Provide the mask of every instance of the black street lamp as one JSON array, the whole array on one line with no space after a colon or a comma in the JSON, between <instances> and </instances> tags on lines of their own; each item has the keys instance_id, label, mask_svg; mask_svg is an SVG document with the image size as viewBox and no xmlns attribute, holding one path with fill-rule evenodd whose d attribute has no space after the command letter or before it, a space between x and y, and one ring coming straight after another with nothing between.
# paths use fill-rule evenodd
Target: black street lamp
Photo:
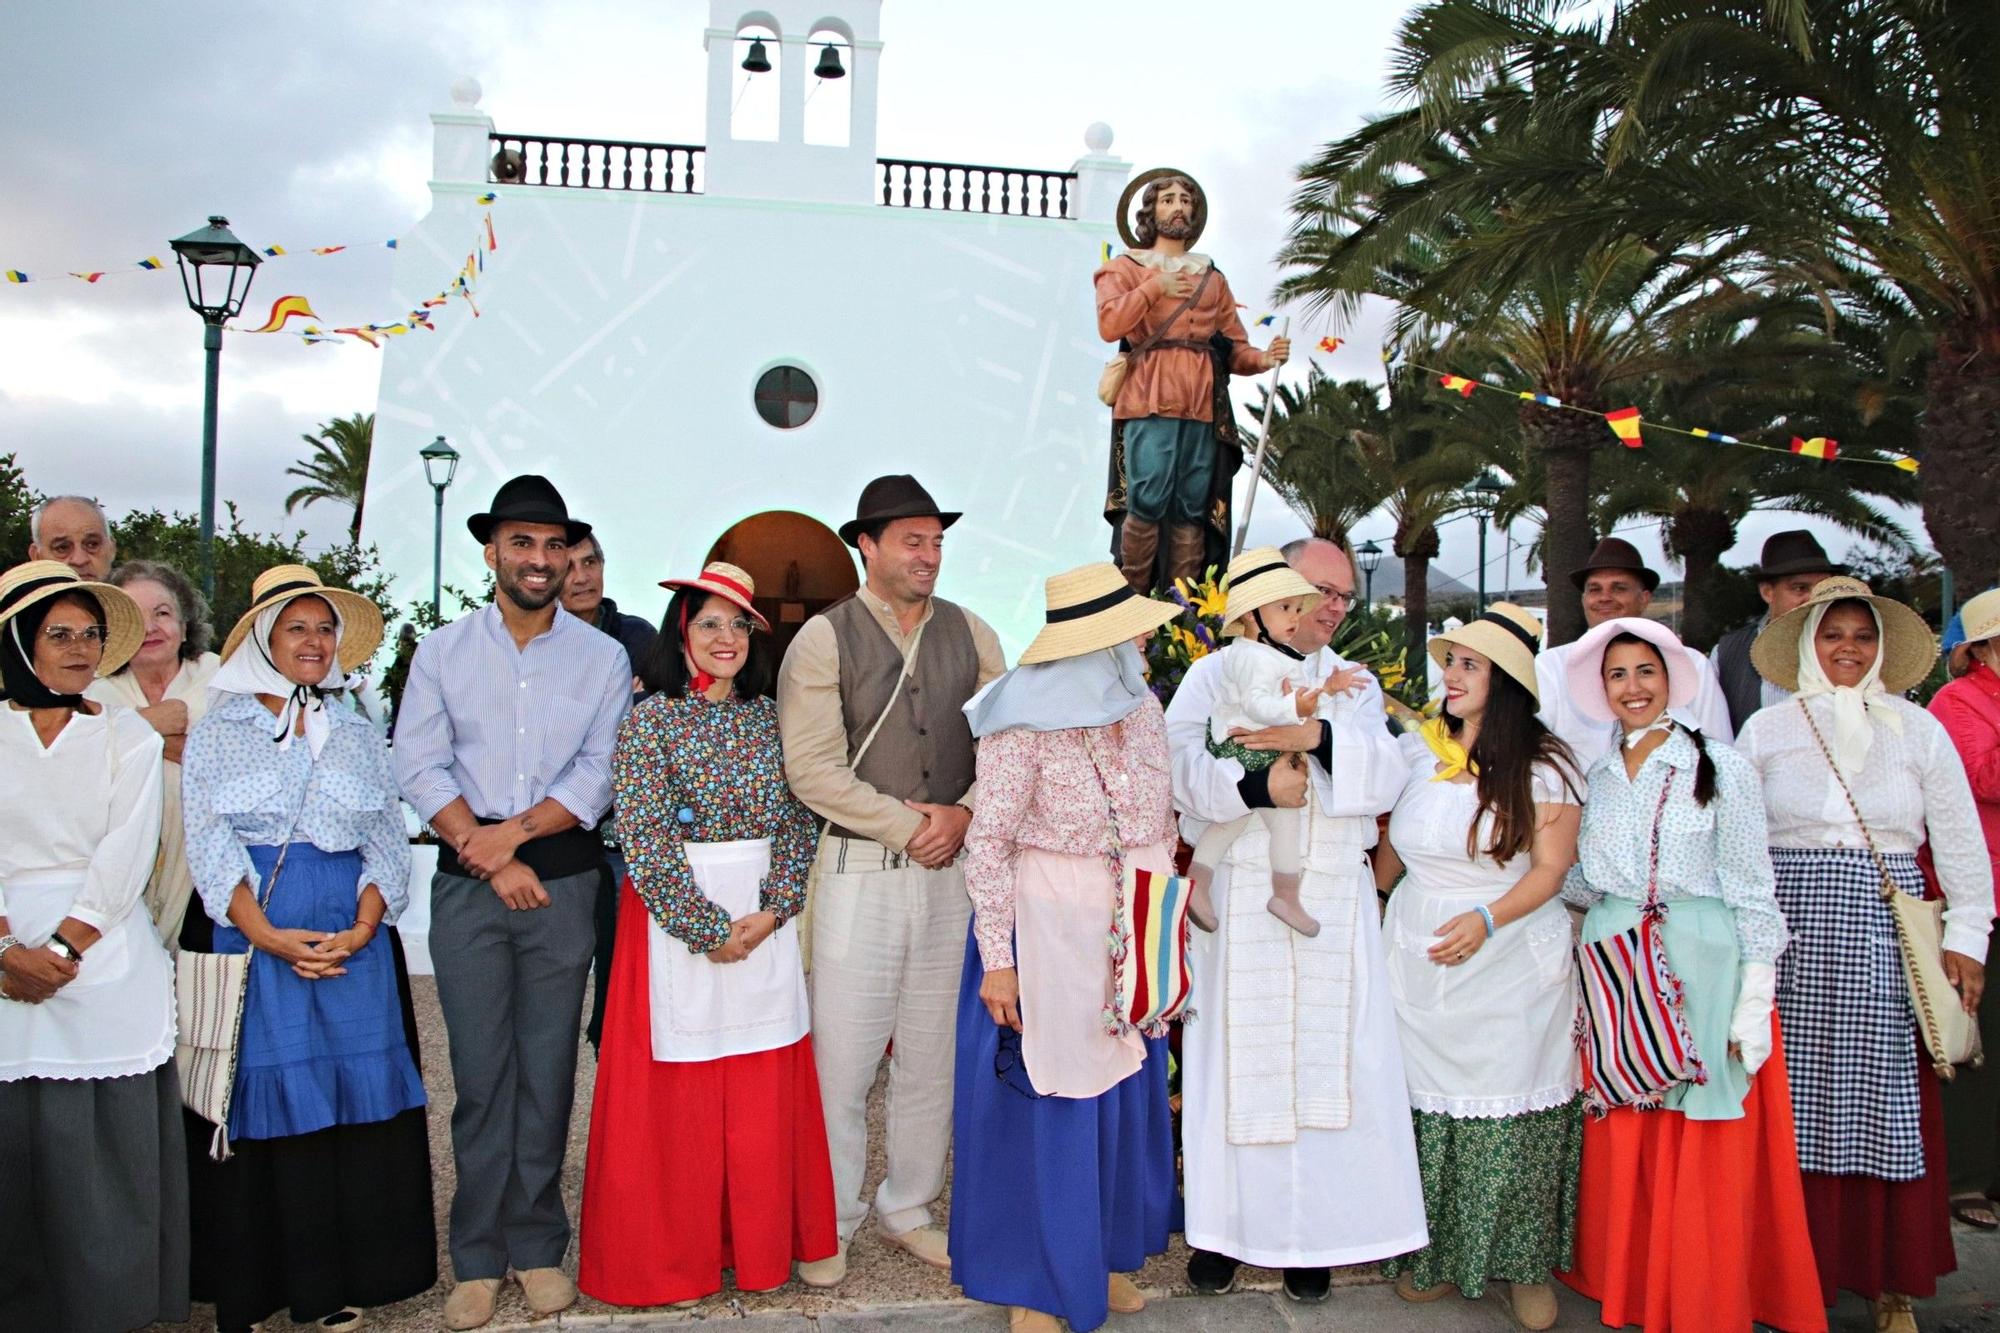
<instances>
[{"instance_id":1,"label":"black street lamp","mask_svg":"<svg viewBox=\"0 0 2000 1333\"><path fill-rule=\"evenodd\" d=\"M1374 573L1379 566L1384 552L1371 538L1355 550L1364 576L1364 594L1363 607L1365 612L1372 604L1372 581Z\"/></svg>"},{"instance_id":2,"label":"black street lamp","mask_svg":"<svg viewBox=\"0 0 2000 1333\"><path fill-rule=\"evenodd\" d=\"M1470 504L1476 516L1478 529L1477 609L1482 615L1487 605L1486 576L1486 546L1487 526L1508 486L1489 469L1483 471L1467 488Z\"/></svg>"},{"instance_id":3,"label":"black street lamp","mask_svg":"<svg viewBox=\"0 0 2000 1333\"><path fill-rule=\"evenodd\" d=\"M452 480L461 457L440 434L433 442L420 450L427 479L435 493L433 619L441 618L441 558L444 495Z\"/></svg>"},{"instance_id":4,"label":"black street lamp","mask_svg":"<svg viewBox=\"0 0 2000 1333\"><path fill-rule=\"evenodd\" d=\"M207 226L169 243L177 256L188 305L203 318L206 361L201 484L201 541L202 585L205 596L214 595L215 571L214 562L216 439L222 325L239 314L261 257L229 231L226 217L210 215Z\"/></svg>"}]
</instances>

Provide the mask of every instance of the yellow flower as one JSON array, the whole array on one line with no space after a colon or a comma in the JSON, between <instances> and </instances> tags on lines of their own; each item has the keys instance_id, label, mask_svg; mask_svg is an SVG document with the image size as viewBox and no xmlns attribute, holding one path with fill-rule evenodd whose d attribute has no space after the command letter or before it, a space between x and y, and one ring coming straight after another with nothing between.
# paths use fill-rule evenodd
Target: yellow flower
<instances>
[{"instance_id":1,"label":"yellow flower","mask_svg":"<svg viewBox=\"0 0 2000 1333\"><path fill-rule=\"evenodd\" d=\"M1189 598L1199 615L1205 618L1220 618L1225 612L1227 600L1225 593L1213 582L1206 582L1189 593Z\"/></svg>"}]
</instances>

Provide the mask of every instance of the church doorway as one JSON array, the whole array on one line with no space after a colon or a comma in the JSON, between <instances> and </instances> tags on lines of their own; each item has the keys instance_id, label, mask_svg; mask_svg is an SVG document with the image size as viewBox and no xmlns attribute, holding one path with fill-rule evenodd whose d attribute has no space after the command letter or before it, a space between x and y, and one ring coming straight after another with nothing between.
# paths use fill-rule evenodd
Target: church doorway
<instances>
[{"instance_id":1,"label":"church doorway","mask_svg":"<svg viewBox=\"0 0 2000 1333\"><path fill-rule=\"evenodd\" d=\"M772 625L776 661L780 661L805 621L856 591L859 583L856 556L832 529L815 519L795 511L771 510L752 515L731 526L717 541L705 559L733 562L750 574L756 586L755 605Z\"/></svg>"}]
</instances>

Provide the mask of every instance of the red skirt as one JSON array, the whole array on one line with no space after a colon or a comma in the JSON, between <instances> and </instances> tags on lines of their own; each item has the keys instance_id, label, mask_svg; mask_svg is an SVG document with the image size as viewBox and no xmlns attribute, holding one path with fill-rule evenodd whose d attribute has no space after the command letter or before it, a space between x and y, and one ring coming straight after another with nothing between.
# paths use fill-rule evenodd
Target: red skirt
<instances>
[{"instance_id":1,"label":"red skirt","mask_svg":"<svg viewBox=\"0 0 2000 1333\"><path fill-rule=\"evenodd\" d=\"M651 1051L647 913L628 880L620 888L619 922L592 1110L581 1215L578 1287L593 1298L621 1306L656 1306L691 1300L722 1290L722 1270L733 1267L739 1291L770 1290L790 1281L793 1261L830 1258L837 1246L831 1171L810 1037L782 1048L698 1063L655 1063Z\"/></svg>"},{"instance_id":2,"label":"red skirt","mask_svg":"<svg viewBox=\"0 0 2000 1333\"><path fill-rule=\"evenodd\" d=\"M1819 1273L1814 1266L1783 1048L1774 1020L1774 1052L1751 1082L1740 1120L1691 1120L1678 1112L1620 1109L1585 1124L1575 1265L1561 1280L1602 1305L1602 1324L1612 1327L1641 1323L1649 1333L1713 1330L1739 1333L1754 1322L1795 1333L1822 1333L1828 1326Z\"/></svg>"},{"instance_id":3,"label":"red skirt","mask_svg":"<svg viewBox=\"0 0 2000 1333\"><path fill-rule=\"evenodd\" d=\"M1957 1269L1949 1209L1949 1169L1939 1080L1931 1070L1918 1043L1920 1127L1926 1173L1917 1180L1894 1182L1863 1175L1804 1174L1806 1209L1825 1303L1831 1305L1842 1288L1874 1301L1887 1291L1919 1298L1935 1295L1937 1278Z\"/></svg>"}]
</instances>

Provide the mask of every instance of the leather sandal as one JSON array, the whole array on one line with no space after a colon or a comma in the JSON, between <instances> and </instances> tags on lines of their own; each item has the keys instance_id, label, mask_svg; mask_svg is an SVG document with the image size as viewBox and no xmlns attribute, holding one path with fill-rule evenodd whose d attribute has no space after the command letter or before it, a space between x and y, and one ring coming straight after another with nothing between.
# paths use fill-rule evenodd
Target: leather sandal
<instances>
[{"instance_id":1,"label":"leather sandal","mask_svg":"<svg viewBox=\"0 0 2000 1333\"><path fill-rule=\"evenodd\" d=\"M2000 1212L1996 1212L1995 1205L1982 1194L1954 1195L1950 1202L1951 1212L1954 1219L1966 1225L1982 1230L2000 1229Z\"/></svg>"}]
</instances>

